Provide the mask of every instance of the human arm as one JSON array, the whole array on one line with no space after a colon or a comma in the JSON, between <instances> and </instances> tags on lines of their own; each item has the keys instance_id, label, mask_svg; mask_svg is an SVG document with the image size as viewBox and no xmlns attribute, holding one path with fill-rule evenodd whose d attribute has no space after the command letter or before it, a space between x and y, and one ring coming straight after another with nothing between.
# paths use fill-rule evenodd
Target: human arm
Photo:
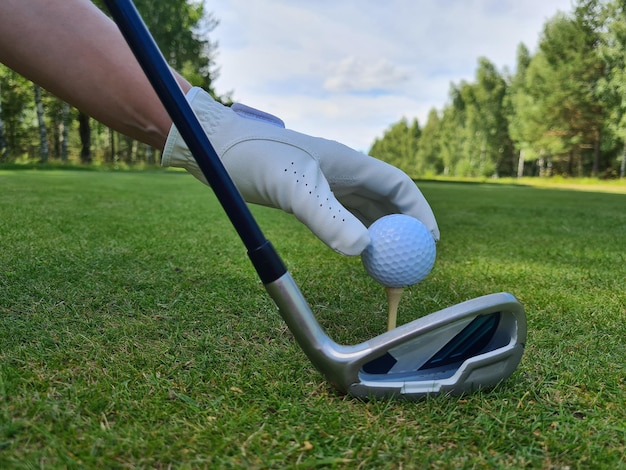
<instances>
[{"instance_id":1,"label":"human arm","mask_svg":"<svg viewBox=\"0 0 626 470\"><path fill-rule=\"evenodd\" d=\"M0 5L0 61L6 65L97 120L114 129L158 149L162 149L171 125L171 120L157 97L116 25L89 0L1 0ZM174 74L185 92L191 88L190 84L178 74Z\"/></svg>"}]
</instances>

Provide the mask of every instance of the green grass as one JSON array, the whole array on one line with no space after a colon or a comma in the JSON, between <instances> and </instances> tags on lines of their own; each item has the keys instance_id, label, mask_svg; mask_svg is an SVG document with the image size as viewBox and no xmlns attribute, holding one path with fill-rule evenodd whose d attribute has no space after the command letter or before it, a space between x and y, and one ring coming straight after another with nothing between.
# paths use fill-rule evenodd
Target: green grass
<instances>
[{"instance_id":1,"label":"green grass","mask_svg":"<svg viewBox=\"0 0 626 470\"><path fill-rule=\"evenodd\" d=\"M527 310L529 333L527 349L517 373L495 389L461 397L437 397L418 402L387 401L362 402L336 394L306 359L265 293L234 232L211 192L183 173L120 173L57 171L0 171L0 468L547 468L626 468L626 195L501 185L428 182L420 184L438 216L442 234L436 267L427 279L404 295L399 316L400 323L476 296L506 290L518 296ZM278 250L328 333L339 342L354 343L384 332L387 305L381 288L366 276L358 260L333 254L288 214L255 206L252 211Z\"/></svg>"},{"instance_id":2,"label":"green grass","mask_svg":"<svg viewBox=\"0 0 626 470\"><path fill-rule=\"evenodd\" d=\"M484 177L480 178L476 177L472 178L453 178L442 176L436 176L430 181L449 182L482 183L537 187L540 188L573 190L578 191L603 192L626 194L626 178L622 179L603 179L588 177L569 177L556 175L551 177L528 177L518 178L508 177L492 178Z\"/></svg>"}]
</instances>

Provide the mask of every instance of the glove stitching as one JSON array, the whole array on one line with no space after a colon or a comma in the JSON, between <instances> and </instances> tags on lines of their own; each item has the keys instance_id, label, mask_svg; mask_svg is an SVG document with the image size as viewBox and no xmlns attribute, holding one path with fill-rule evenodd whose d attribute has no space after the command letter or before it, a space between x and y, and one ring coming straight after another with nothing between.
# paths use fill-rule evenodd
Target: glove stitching
<instances>
[{"instance_id":1,"label":"glove stitching","mask_svg":"<svg viewBox=\"0 0 626 470\"><path fill-rule=\"evenodd\" d=\"M319 165L320 159L319 155L304 148L300 145L288 139L278 138L273 137L269 138L261 135L247 135L249 136L239 137L221 145L220 148L223 149L223 153L219 155L222 156L239 144L251 141L264 141L287 145L296 149L306 154Z\"/></svg>"}]
</instances>

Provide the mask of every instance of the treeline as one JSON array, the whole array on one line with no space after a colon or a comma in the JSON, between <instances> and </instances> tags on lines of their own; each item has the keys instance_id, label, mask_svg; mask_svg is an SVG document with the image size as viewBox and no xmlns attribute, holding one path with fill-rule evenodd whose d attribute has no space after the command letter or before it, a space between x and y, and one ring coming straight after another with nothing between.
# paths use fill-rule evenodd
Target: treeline
<instances>
[{"instance_id":1,"label":"treeline","mask_svg":"<svg viewBox=\"0 0 626 470\"><path fill-rule=\"evenodd\" d=\"M523 43L518 46L515 72L500 71L486 58L479 59L474 81L451 85L449 103L441 110L432 109L423 128L415 118L411 122L405 118L390 127L380 139L376 139L369 153L403 169L413 177L425 177L439 175L458 176L548 176L556 174L570 176L624 177L626 172L626 0L580 0L570 13L559 13L545 23L534 56Z\"/></svg>"},{"instance_id":2,"label":"treeline","mask_svg":"<svg viewBox=\"0 0 626 470\"><path fill-rule=\"evenodd\" d=\"M0 65L0 162L49 162L123 164L150 164L159 160L152 148L113 131L63 102L4 66ZM209 40L209 33L219 24L213 15L206 13L202 2L183 0L135 0L135 4L169 63L183 74L194 85L203 87L213 94L212 81L217 77L214 61L217 45ZM67 61L77 60L68 54Z\"/></svg>"}]
</instances>

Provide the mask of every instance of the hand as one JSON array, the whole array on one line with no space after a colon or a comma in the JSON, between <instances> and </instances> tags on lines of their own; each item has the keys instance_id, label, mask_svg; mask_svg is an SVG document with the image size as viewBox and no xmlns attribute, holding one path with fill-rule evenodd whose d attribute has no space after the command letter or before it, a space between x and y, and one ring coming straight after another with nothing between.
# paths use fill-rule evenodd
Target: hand
<instances>
[{"instance_id":1,"label":"hand","mask_svg":"<svg viewBox=\"0 0 626 470\"><path fill-rule=\"evenodd\" d=\"M368 226L380 217L393 213L403 213L417 218L428 227L437 242L439 231L431 208L413 181L399 169L333 141L313 137L288 130L278 118L242 105L234 105L230 109L213 100L209 94L199 88L192 88L187 96L211 142L237 187L247 202L278 208L293 214L324 242L337 252L347 255L359 255L369 243ZM176 128L172 126L162 157L162 166L183 167L207 185L206 180Z\"/></svg>"}]
</instances>

